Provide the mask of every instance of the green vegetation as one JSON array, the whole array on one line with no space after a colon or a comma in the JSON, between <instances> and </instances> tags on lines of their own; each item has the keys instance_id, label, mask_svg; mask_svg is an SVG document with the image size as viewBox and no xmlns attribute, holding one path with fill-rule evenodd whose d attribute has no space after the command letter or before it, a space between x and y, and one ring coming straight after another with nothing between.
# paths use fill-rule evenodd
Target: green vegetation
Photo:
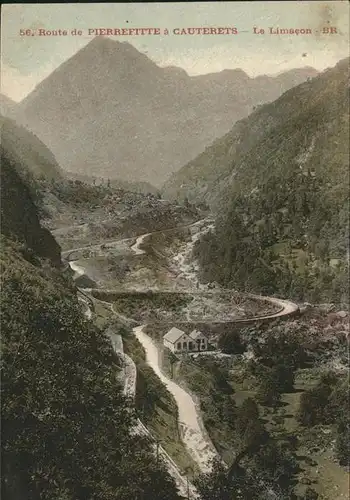
<instances>
[{"instance_id":1,"label":"green vegetation","mask_svg":"<svg viewBox=\"0 0 350 500\"><path fill-rule=\"evenodd\" d=\"M336 455L340 464L350 466L350 435L349 430L350 424L349 411L349 393L348 380L343 377L339 377L335 374L331 372L323 375L316 386L301 394L299 410L297 416L301 425L311 427L321 424L331 425L336 439Z\"/></svg>"},{"instance_id":2,"label":"green vegetation","mask_svg":"<svg viewBox=\"0 0 350 500\"><path fill-rule=\"evenodd\" d=\"M149 321L163 317L166 311L175 313L182 309L193 297L185 294L165 293L159 293L159 294L150 292L149 294L142 294L132 293L121 295L117 298L113 298L113 303L116 311L139 320L147 319Z\"/></svg>"},{"instance_id":3,"label":"green vegetation","mask_svg":"<svg viewBox=\"0 0 350 500\"><path fill-rule=\"evenodd\" d=\"M100 185L91 185L78 180L65 180L52 181L49 185L44 186L61 201L65 203L70 204L76 207L86 206L92 209L101 204L106 196L113 194L113 189L108 186L102 184Z\"/></svg>"},{"instance_id":4,"label":"green vegetation","mask_svg":"<svg viewBox=\"0 0 350 500\"><path fill-rule=\"evenodd\" d=\"M348 59L311 80L291 89L274 102L263 106L246 119L237 123L231 131L178 174L182 183L194 198L209 201L218 213L215 230L207 234L196 244L195 253L201 267L201 277L204 282L216 281L225 286L265 294L274 294L312 302L333 301L348 303L348 270L346 258L348 246L348 155L349 120L348 81Z\"/></svg>"},{"instance_id":5,"label":"green vegetation","mask_svg":"<svg viewBox=\"0 0 350 500\"><path fill-rule=\"evenodd\" d=\"M48 259L55 267L59 266L61 261L60 254L60 248L50 232L40 226L37 206L34 204L32 189L28 187L18 171L25 171L25 169L16 168L8 153L1 148L0 156L1 160L1 233L8 237L16 240L22 243L22 253L25 253L27 259L34 263L38 262L38 257Z\"/></svg>"},{"instance_id":6,"label":"green vegetation","mask_svg":"<svg viewBox=\"0 0 350 500\"><path fill-rule=\"evenodd\" d=\"M231 359L216 360L210 359L184 360L174 370L176 380L185 382L191 391L199 398L206 428L212 440L227 464L228 470L217 464L212 473L199 477L196 483L203 499L211 500L224 499L265 500L273 492L280 498L287 500L323 499L334 500L334 486L340 484L339 492L346 495L347 487L346 471L341 468L348 463L349 438L345 431L350 428L347 415L348 389L346 378L340 374L326 373L321 376L315 362L320 356L317 345L310 345L308 330L303 323L287 322L275 325L243 328L238 332L234 332L233 352L236 344L250 346L254 357L249 361L234 353ZM228 342L227 334L221 341ZM316 474L320 468L323 474Z\"/></svg>"},{"instance_id":7,"label":"green vegetation","mask_svg":"<svg viewBox=\"0 0 350 500\"><path fill-rule=\"evenodd\" d=\"M137 193L152 194L160 198L160 193L154 186L147 182L138 181L130 181L130 182L120 179L107 179L104 177L100 177L92 175L91 176L72 172L71 171L66 173L67 177L74 181L78 180L86 184L93 185L93 186L97 185L105 185L114 189L122 189L126 191L131 191Z\"/></svg>"},{"instance_id":8,"label":"green vegetation","mask_svg":"<svg viewBox=\"0 0 350 500\"><path fill-rule=\"evenodd\" d=\"M201 276L204 281L217 281L227 287L234 286L246 291L255 290L267 295L277 293L284 296L315 301L330 300L345 301L347 290L347 268L345 260L346 248L346 223L345 216L341 216L341 210L345 215L346 203L343 196L326 200L324 194L324 178L313 176L310 171L306 174L297 167L290 167L281 184L280 173L272 178L253 194L245 195L238 193L234 195L229 209L217 222L215 233L208 233L195 248L195 255L199 260L201 267ZM336 257L340 260L336 266L331 265L331 259ZM325 221L331 221L328 233L324 227ZM284 249L276 245L284 241ZM303 251L303 261L297 259Z\"/></svg>"},{"instance_id":9,"label":"green vegetation","mask_svg":"<svg viewBox=\"0 0 350 500\"><path fill-rule=\"evenodd\" d=\"M69 276L64 276L60 269L59 247L51 235L40 227L37 208L31 199L29 191L9 161L5 161L1 170L2 223L1 268L2 357L1 380L2 495L5 500L24 498L48 500L102 499L107 500L143 500L150 498L157 500L175 500L179 498L174 481L168 474L162 462L158 461L147 440L134 434L135 414L123 396L118 380L120 369L119 360L105 334L96 326L85 319Z\"/></svg>"},{"instance_id":10,"label":"green vegetation","mask_svg":"<svg viewBox=\"0 0 350 500\"><path fill-rule=\"evenodd\" d=\"M195 394L199 399L204 424L215 446L225 459L232 448L233 444L231 437L231 431L234 424L234 418L236 410L232 387L227 381L229 366L211 359L200 358L195 360L189 359L183 360L173 369L174 379L179 382L184 381L189 390Z\"/></svg>"},{"instance_id":11,"label":"green vegetation","mask_svg":"<svg viewBox=\"0 0 350 500\"><path fill-rule=\"evenodd\" d=\"M51 151L41 142L37 136L11 119L0 116L0 124L1 144L3 149L6 150L7 157L13 162L18 174L25 176L30 176L36 179L42 178L49 179L62 179L63 173Z\"/></svg>"},{"instance_id":12,"label":"green vegetation","mask_svg":"<svg viewBox=\"0 0 350 500\"><path fill-rule=\"evenodd\" d=\"M228 354L241 354L245 351L246 347L242 341L240 331L232 328L232 330L224 333L219 337L218 346L221 351Z\"/></svg>"},{"instance_id":13,"label":"green vegetation","mask_svg":"<svg viewBox=\"0 0 350 500\"><path fill-rule=\"evenodd\" d=\"M134 420L117 386L118 361L109 342L101 331L85 321L75 295L55 280L46 276L43 270L27 262L12 246L5 243L2 258L2 290L1 299L2 321L2 439L4 468L2 475L4 498L16 498L25 494L34 499L45 498L49 499L104 498L117 499L144 498L145 494L160 500L178 498L172 481L155 459L147 442L129 434Z\"/></svg>"}]
</instances>

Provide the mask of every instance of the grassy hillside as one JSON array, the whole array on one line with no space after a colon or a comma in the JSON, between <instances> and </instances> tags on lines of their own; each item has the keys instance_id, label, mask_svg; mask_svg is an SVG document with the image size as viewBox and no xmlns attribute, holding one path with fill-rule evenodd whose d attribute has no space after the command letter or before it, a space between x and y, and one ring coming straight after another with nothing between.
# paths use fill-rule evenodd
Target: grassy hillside
<instances>
[{"instance_id":1,"label":"grassy hillside","mask_svg":"<svg viewBox=\"0 0 350 500\"><path fill-rule=\"evenodd\" d=\"M182 174L186 180L189 191L182 187L188 197L206 201L219 211L215 232L207 234L194 251L201 264L202 278L206 281L218 281L224 285L314 301L334 300L347 303L347 275L346 257L348 250L348 137L349 133L348 60L343 60L334 68L284 94L280 99L262 108L238 125L225 137L194 163L184 168ZM200 181L207 191L197 196ZM223 169L217 168L221 161Z\"/></svg>"},{"instance_id":2,"label":"grassy hillside","mask_svg":"<svg viewBox=\"0 0 350 500\"><path fill-rule=\"evenodd\" d=\"M2 452L1 487L3 500L66 500L89 499L123 500L151 498L155 500L179 500L173 479L168 475L162 462L158 461L148 442L132 432L136 417L122 393L119 381L120 362L105 334L84 317L70 278L61 274L59 248L51 234L40 227L37 209L28 188L18 174L24 165L12 165L5 151L2 157L1 181L2 215L1 232L1 356L2 360L1 373L1 430Z\"/></svg>"},{"instance_id":3,"label":"grassy hillside","mask_svg":"<svg viewBox=\"0 0 350 500\"><path fill-rule=\"evenodd\" d=\"M311 315L306 314L301 319L263 327L250 327L234 331L246 355L238 354L238 349L230 349L232 357L220 360L207 357L181 360L176 376L180 381L184 381L199 398L207 429L220 454L230 467L230 473L216 471L199 479L198 484L203 500L263 500L276 498L286 500L345 500L348 496L348 471L349 421L347 409L348 389L346 372L347 344L344 333L347 321L340 318L332 324L330 317L315 308ZM328 371L332 367L336 368L338 358L342 359L343 369L336 372ZM221 372L219 391L212 387ZM269 487L275 492L276 496L266 494ZM209 398L214 398L215 404L207 404ZM238 488L246 493L237 496ZM231 390L231 394L225 389L225 383Z\"/></svg>"}]
</instances>

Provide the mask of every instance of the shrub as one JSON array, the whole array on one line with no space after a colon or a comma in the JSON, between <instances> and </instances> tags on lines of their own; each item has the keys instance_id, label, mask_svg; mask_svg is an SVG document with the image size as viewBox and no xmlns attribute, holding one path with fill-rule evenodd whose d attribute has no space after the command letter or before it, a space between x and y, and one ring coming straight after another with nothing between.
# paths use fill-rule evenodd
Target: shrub
<instances>
[{"instance_id":1,"label":"shrub","mask_svg":"<svg viewBox=\"0 0 350 500\"><path fill-rule=\"evenodd\" d=\"M344 418L338 422L336 433L336 455L338 459L340 464L346 466L350 466L350 419L346 413Z\"/></svg>"},{"instance_id":2,"label":"shrub","mask_svg":"<svg viewBox=\"0 0 350 500\"><path fill-rule=\"evenodd\" d=\"M225 353L230 354L242 354L245 350L245 346L242 342L239 330L232 330L234 331L224 333L220 336L218 344L219 348Z\"/></svg>"},{"instance_id":3,"label":"shrub","mask_svg":"<svg viewBox=\"0 0 350 500\"><path fill-rule=\"evenodd\" d=\"M322 376L318 384L313 388L305 392L301 395L299 408L297 418L300 423L305 426L312 426L323 423L332 423L334 419L332 412L328 410L331 408L331 396L334 389L337 379L332 373L327 373ZM335 411L333 407L333 413Z\"/></svg>"}]
</instances>

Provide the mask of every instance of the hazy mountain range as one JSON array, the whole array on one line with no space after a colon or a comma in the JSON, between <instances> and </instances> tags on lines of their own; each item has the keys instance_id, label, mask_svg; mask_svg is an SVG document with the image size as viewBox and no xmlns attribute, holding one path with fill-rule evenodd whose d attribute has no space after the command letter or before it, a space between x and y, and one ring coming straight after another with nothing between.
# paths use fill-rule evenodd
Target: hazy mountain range
<instances>
[{"instance_id":1,"label":"hazy mountain range","mask_svg":"<svg viewBox=\"0 0 350 500\"><path fill-rule=\"evenodd\" d=\"M317 74L316 70L310 67L292 70L274 77L262 76L251 78L240 69L230 70L199 76L190 76L182 69L175 67L161 68L127 42L120 42L98 36L58 68L43 81L17 106L17 119L39 136L52 151L61 167L75 173L137 181L146 181L159 186L174 172L196 156L208 145L228 131L236 121L248 115L255 106L275 99L288 89Z\"/></svg>"},{"instance_id":2,"label":"hazy mountain range","mask_svg":"<svg viewBox=\"0 0 350 500\"><path fill-rule=\"evenodd\" d=\"M215 141L193 160L171 176L164 186L163 191L167 197L183 199L187 197L191 201L208 203L213 208L218 207L224 198L230 199L232 190L248 192L257 188L274 174L285 175L296 163L306 165L315 169L331 183L345 186L343 181L347 173L348 113L348 71L349 59L342 60L333 68L326 70L315 78L291 89L275 101L259 107L248 117L237 122L229 132Z\"/></svg>"}]
</instances>

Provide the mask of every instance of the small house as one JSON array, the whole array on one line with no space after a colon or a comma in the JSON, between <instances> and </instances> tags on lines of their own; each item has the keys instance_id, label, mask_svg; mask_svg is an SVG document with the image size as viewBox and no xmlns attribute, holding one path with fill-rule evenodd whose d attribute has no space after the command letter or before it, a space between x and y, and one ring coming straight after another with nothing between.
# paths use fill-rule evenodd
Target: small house
<instances>
[{"instance_id":1,"label":"small house","mask_svg":"<svg viewBox=\"0 0 350 500\"><path fill-rule=\"evenodd\" d=\"M163 343L165 347L166 347L174 353L178 353L193 352L203 351L208 349L208 338L201 332L197 330L193 330L190 335L187 334L183 331L173 326L169 332L164 335L163 339Z\"/></svg>"},{"instance_id":2,"label":"small house","mask_svg":"<svg viewBox=\"0 0 350 500\"><path fill-rule=\"evenodd\" d=\"M163 343L165 347L166 347L174 353L186 352L193 349L193 342L191 338L187 334L181 330L173 326L169 332L164 335L163 339Z\"/></svg>"},{"instance_id":3,"label":"small house","mask_svg":"<svg viewBox=\"0 0 350 500\"><path fill-rule=\"evenodd\" d=\"M208 340L207 336L200 331L198 330L194 330L190 333L189 337L193 340L195 346L194 350L197 351L203 351L208 349Z\"/></svg>"}]
</instances>

